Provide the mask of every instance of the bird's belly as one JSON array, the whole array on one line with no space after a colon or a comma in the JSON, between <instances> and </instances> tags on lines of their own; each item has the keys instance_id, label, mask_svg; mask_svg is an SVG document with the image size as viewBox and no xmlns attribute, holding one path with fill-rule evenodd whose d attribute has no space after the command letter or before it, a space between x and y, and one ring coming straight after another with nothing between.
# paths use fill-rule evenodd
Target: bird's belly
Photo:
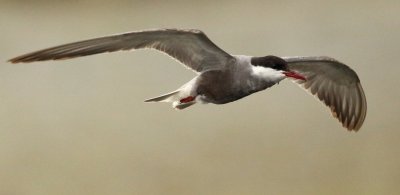
<instances>
[{"instance_id":1,"label":"bird's belly","mask_svg":"<svg viewBox=\"0 0 400 195\"><path fill-rule=\"evenodd\" d=\"M204 87L198 90L200 92L199 95L201 95L203 101L209 103L220 104L224 104L238 100L258 91L263 90L261 89L256 89L242 88L230 86L227 86L223 87L217 87L219 88L213 87Z\"/></svg>"},{"instance_id":2,"label":"bird's belly","mask_svg":"<svg viewBox=\"0 0 400 195\"><path fill-rule=\"evenodd\" d=\"M196 92L201 98L203 102L218 104L223 104L235 101L251 94L262 90L273 85L273 83L268 83L262 80L252 78L245 75L240 77L235 76L229 72L211 71L201 75L197 81L197 87Z\"/></svg>"}]
</instances>

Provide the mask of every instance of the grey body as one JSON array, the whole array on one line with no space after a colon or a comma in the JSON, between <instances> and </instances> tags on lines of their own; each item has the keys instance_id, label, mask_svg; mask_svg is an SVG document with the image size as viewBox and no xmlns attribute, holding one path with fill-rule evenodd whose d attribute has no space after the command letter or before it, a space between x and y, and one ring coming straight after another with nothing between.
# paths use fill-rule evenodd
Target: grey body
<instances>
[{"instance_id":1,"label":"grey body","mask_svg":"<svg viewBox=\"0 0 400 195\"><path fill-rule=\"evenodd\" d=\"M254 73L253 67L250 62L251 57L247 56L232 56L236 58L232 63L227 65L222 69L210 70L203 72L196 78L196 82L194 86L196 94L193 95L200 95L202 101L209 103L219 104L223 104L235 101L251 94L265 89L272 86L278 82L277 80L270 80L260 77Z\"/></svg>"},{"instance_id":2,"label":"grey body","mask_svg":"<svg viewBox=\"0 0 400 195\"><path fill-rule=\"evenodd\" d=\"M41 50L13 58L9 61L14 63L66 59L108 52L149 48L158 50L169 55L197 73L196 77L176 90L167 94L147 100L147 102L171 102L175 108L181 109L186 108L198 102L222 104L234 101L256 92L270 87L284 79L290 77L294 81L314 95L330 108L334 116L349 130L358 130L362 125L366 116L367 105L364 93L357 75L350 67L331 58L318 56L306 57L285 57L281 58L274 56L257 57L233 55L227 53L212 42L203 32L193 29L158 29L154 30L138 31L86 40L62 45Z\"/></svg>"}]
</instances>

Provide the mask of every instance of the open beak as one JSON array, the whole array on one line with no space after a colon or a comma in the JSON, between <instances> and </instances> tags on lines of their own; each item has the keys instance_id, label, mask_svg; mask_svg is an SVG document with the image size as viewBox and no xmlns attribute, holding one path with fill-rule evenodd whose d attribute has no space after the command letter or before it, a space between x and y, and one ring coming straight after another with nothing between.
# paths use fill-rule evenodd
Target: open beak
<instances>
[{"instance_id":1,"label":"open beak","mask_svg":"<svg viewBox=\"0 0 400 195\"><path fill-rule=\"evenodd\" d=\"M306 78L305 77L295 72L291 71L286 71L282 73L287 77L290 77L295 79L304 80L305 82Z\"/></svg>"}]
</instances>

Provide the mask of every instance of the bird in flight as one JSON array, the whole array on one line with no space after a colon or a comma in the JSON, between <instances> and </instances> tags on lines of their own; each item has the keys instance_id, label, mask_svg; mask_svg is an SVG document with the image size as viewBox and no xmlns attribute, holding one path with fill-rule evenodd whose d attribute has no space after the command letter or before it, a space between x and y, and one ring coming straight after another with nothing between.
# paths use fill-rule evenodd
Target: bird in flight
<instances>
[{"instance_id":1,"label":"bird in flight","mask_svg":"<svg viewBox=\"0 0 400 195\"><path fill-rule=\"evenodd\" d=\"M223 104L235 101L251 94L268 88L278 83L283 79L288 78L301 86L329 107L332 113L342 124L346 129L357 131L362 125L366 116L367 106L366 99L359 79L355 71L346 65L332 58L320 56L292 57L279 57L270 55L261 57L257 57L242 55L230 55L212 42L202 31L194 29L158 29L154 30L137 31L91 39L57 46L33 52L10 59L10 63L25 63L37 61L56 60L66 59L108 52L141 49L154 49L167 54L180 62L185 66L197 73L193 79L172 92L144 101L147 102L169 102L177 109L183 109L193 105L198 102L205 103Z\"/></svg>"}]
</instances>

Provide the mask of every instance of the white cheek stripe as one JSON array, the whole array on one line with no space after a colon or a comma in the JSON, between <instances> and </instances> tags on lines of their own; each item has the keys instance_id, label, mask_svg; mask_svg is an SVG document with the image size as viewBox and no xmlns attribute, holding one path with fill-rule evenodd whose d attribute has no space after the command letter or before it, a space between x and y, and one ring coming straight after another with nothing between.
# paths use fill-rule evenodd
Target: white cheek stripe
<instances>
[{"instance_id":1,"label":"white cheek stripe","mask_svg":"<svg viewBox=\"0 0 400 195\"><path fill-rule=\"evenodd\" d=\"M256 77L266 80L277 82L285 78L285 75L280 71L275 70L271 68L268 68L260 66L253 66L252 69L252 74L255 78Z\"/></svg>"}]
</instances>

